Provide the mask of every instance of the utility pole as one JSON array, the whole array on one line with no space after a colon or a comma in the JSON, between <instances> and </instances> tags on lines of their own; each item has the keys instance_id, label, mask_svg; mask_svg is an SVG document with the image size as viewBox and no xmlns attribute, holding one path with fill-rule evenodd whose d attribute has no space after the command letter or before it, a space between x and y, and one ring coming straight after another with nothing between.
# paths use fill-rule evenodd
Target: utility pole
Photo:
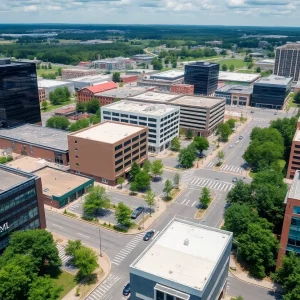
<instances>
[{"instance_id":1,"label":"utility pole","mask_svg":"<svg viewBox=\"0 0 300 300\"><path fill-rule=\"evenodd\" d=\"M145 206L143 206L143 230L145 228L144 224L145 224L144 216Z\"/></svg>"},{"instance_id":2,"label":"utility pole","mask_svg":"<svg viewBox=\"0 0 300 300\"><path fill-rule=\"evenodd\" d=\"M100 257L102 257L102 249L101 236L101 230L99 227L99 235L100 249Z\"/></svg>"}]
</instances>

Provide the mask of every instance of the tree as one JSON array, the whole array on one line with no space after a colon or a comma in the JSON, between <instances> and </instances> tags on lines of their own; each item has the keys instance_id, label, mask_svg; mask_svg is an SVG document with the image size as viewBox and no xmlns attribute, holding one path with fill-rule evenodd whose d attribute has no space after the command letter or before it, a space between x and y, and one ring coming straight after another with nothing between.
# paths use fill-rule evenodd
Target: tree
<instances>
[{"instance_id":1,"label":"tree","mask_svg":"<svg viewBox=\"0 0 300 300\"><path fill-rule=\"evenodd\" d=\"M93 99L85 104L86 108L86 110L87 112L95 114L100 107L100 105L99 100L98 100L94 98Z\"/></svg>"},{"instance_id":2,"label":"tree","mask_svg":"<svg viewBox=\"0 0 300 300\"><path fill-rule=\"evenodd\" d=\"M119 202L116 208L115 212L115 216L118 223L119 224L125 227L130 227L131 223L131 211L130 207L129 207L122 202Z\"/></svg>"},{"instance_id":3,"label":"tree","mask_svg":"<svg viewBox=\"0 0 300 300\"><path fill-rule=\"evenodd\" d=\"M90 122L89 119L83 118L85 119L80 119L73 123L71 123L70 127L69 125L69 130L73 132L76 131L80 130L84 128L86 128L90 126Z\"/></svg>"},{"instance_id":4,"label":"tree","mask_svg":"<svg viewBox=\"0 0 300 300\"><path fill-rule=\"evenodd\" d=\"M57 286L57 284L55 280L50 278L50 276L46 276L44 277L39 277L30 285L30 289L28 295L28 300L46 300L44 299L51 300L56 300L60 298L60 293L64 290L62 286Z\"/></svg>"},{"instance_id":5,"label":"tree","mask_svg":"<svg viewBox=\"0 0 300 300\"><path fill-rule=\"evenodd\" d=\"M136 175L135 180L135 182L138 190L142 191L147 189L150 185L150 176L146 171L142 170Z\"/></svg>"},{"instance_id":6,"label":"tree","mask_svg":"<svg viewBox=\"0 0 300 300\"><path fill-rule=\"evenodd\" d=\"M89 121L90 125L92 125L97 124L101 122L101 118L100 117L96 115L93 115L89 117Z\"/></svg>"},{"instance_id":7,"label":"tree","mask_svg":"<svg viewBox=\"0 0 300 300\"><path fill-rule=\"evenodd\" d=\"M146 159L143 164L143 170L147 172L148 174L151 170L151 166L152 166L151 162L147 159Z\"/></svg>"},{"instance_id":8,"label":"tree","mask_svg":"<svg viewBox=\"0 0 300 300\"><path fill-rule=\"evenodd\" d=\"M228 119L226 123L227 123L231 130L232 131L233 131L235 127L235 122L237 122L233 119Z\"/></svg>"},{"instance_id":9,"label":"tree","mask_svg":"<svg viewBox=\"0 0 300 300\"><path fill-rule=\"evenodd\" d=\"M186 139L192 139L194 137L194 133L191 128L189 128L185 131L185 135Z\"/></svg>"},{"instance_id":10,"label":"tree","mask_svg":"<svg viewBox=\"0 0 300 300\"><path fill-rule=\"evenodd\" d=\"M247 65L247 68L250 69L254 66L253 62L249 62Z\"/></svg>"},{"instance_id":11,"label":"tree","mask_svg":"<svg viewBox=\"0 0 300 300\"><path fill-rule=\"evenodd\" d=\"M225 64L223 64L222 67L222 71L227 71L228 69L227 65Z\"/></svg>"},{"instance_id":12,"label":"tree","mask_svg":"<svg viewBox=\"0 0 300 300\"><path fill-rule=\"evenodd\" d=\"M120 76L120 72L114 72L112 77L112 81L116 82L116 83L121 81Z\"/></svg>"},{"instance_id":13,"label":"tree","mask_svg":"<svg viewBox=\"0 0 300 300\"><path fill-rule=\"evenodd\" d=\"M217 156L219 160L219 162L217 163L221 164L224 159L225 156L223 151L218 151Z\"/></svg>"},{"instance_id":14,"label":"tree","mask_svg":"<svg viewBox=\"0 0 300 300\"><path fill-rule=\"evenodd\" d=\"M180 181L180 177L179 173L176 173L174 176L173 183L174 185L178 190Z\"/></svg>"},{"instance_id":15,"label":"tree","mask_svg":"<svg viewBox=\"0 0 300 300\"><path fill-rule=\"evenodd\" d=\"M84 113L86 109L85 103L81 102L77 102L76 105L76 111L80 113Z\"/></svg>"},{"instance_id":16,"label":"tree","mask_svg":"<svg viewBox=\"0 0 300 300\"><path fill-rule=\"evenodd\" d=\"M46 122L46 127L48 127L58 129L65 130L69 127L70 123L68 119L66 117L62 116L52 116L54 117L50 117Z\"/></svg>"},{"instance_id":17,"label":"tree","mask_svg":"<svg viewBox=\"0 0 300 300\"><path fill-rule=\"evenodd\" d=\"M68 240L67 247L66 245L65 251L66 255L73 257L74 257L75 253L75 251L82 247L82 244L80 240L74 240L76 241Z\"/></svg>"},{"instance_id":18,"label":"tree","mask_svg":"<svg viewBox=\"0 0 300 300\"><path fill-rule=\"evenodd\" d=\"M170 194L173 188L172 182L168 179L167 179L165 183L165 185L163 191L166 195L166 200L169 200L170 198Z\"/></svg>"},{"instance_id":19,"label":"tree","mask_svg":"<svg viewBox=\"0 0 300 300\"><path fill-rule=\"evenodd\" d=\"M261 72L261 68L259 67L257 67L255 71L256 73L260 73Z\"/></svg>"},{"instance_id":20,"label":"tree","mask_svg":"<svg viewBox=\"0 0 300 300\"><path fill-rule=\"evenodd\" d=\"M150 188L146 193L145 197L144 195L145 202L149 205L150 211L150 215L151 217L152 209L152 208L155 204L155 194Z\"/></svg>"},{"instance_id":21,"label":"tree","mask_svg":"<svg viewBox=\"0 0 300 300\"><path fill-rule=\"evenodd\" d=\"M152 61L153 69L156 70L162 70L163 68L163 66L161 60L160 60L156 58L155 57Z\"/></svg>"},{"instance_id":22,"label":"tree","mask_svg":"<svg viewBox=\"0 0 300 300\"><path fill-rule=\"evenodd\" d=\"M137 162L134 161L131 167L130 174L131 181L134 181L137 174L141 171L140 167L137 163Z\"/></svg>"},{"instance_id":23,"label":"tree","mask_svg":"<svg viewBox=\"0 0 300 300\"><path fill-rule=\"evenodd\" d=\"M43 110L47 110L48 104L49 103L45 100L43 101L42 101L41 105Z\"/></svg>"},{"instance_id":24,"label":"tree","mask_svg":"<svg viewBox=\"0 0 300 300\"><path fill-rule=\"evenodd\" d=\"M200 153L201 155L203 151L208 149L209 147L209 143L208 141L205 137L199 136L195 137L194 136L194 140L193 143L195 147Z\"/></svg>"},{"instance_id":25,"label":"tree","mask_svg":"<svg viewBox=\"0 0 300 300\"><path fill-rule=\"evenodd\" d=\"M194 152L192 148L186 147L187 148L183 148L180 152L178 160L180 165L181 165L186 168L190 168L193 167L194 163L195 159L196 161L196 157L195 150Z\"/></svg>"},{"instance_id":26,"label":"tree","mask_svg":"<svg viewBox=\"0 0 300 300\"><path fill-rule=\"evenodd\" d=\"M229 123L220 123L217 127L217 129L216 134L219 135L220 139L226 142L228 141L228 138L232 132L229 125L227 124Z\"/></svg>"},{"instance_id":27,"label":"tree","mask_svg":"<svg viewBox=\"0 0 300 300\"><path fill-rule=\"evenodd\" d=\"M206 209L209 205L211 201L211 197L209 189L206 187L205 186L202 190L201 195L199 199L200 203L201 203L203 208Z\"/></svg>"},{"instance_id":28,"label":"tree","mask_svg":"<svg viewBox=\"0 0 300 300\"><path fill-rule=\"evenodd\" d=\"M300 91L299 91L295 94L294 99L294 100L296 103L300 103Z\"/></svg>"},{"instance_id":29,"label":"tree","mask_svg":"<svg viewBox=\"0 0 300 300\"><path fill-rule=\"evenodd\" d=\"M125 181L124 177L121 176L117 178L117 184L121 186L121 190L122 188L122 186Z\"/></svg>"},{"instance_id":30,"label":"tree","mask_svg":"<svg viewBox=\"0 0 300 300\"><path fill-rule=\"evenodd\" d=\"M245 183L241 180L238 180L235 185L233 189L231 189L227 195L227 202L232 204L237 203L241 204L243 203L248 204L253 206L254 205L254 201L252 197L252 192L251 185Z\"/></svg>"},{"instance_id":31,"label":"tree","mask_svg":"<svg viewBox=\"0 0 300 300\"><path fill-rule=\"evenodd\" d=\"M278 248L278 242L276 236L273 235L272 231L268 229L264 229L258 224L249 224L247 232L243 234L238 238L239 246L239 253L239 258L249 266L249 270L251 275L258 278L264 278L269 271L276 265L276 259Z\"/></svg>"},{"instance_id":32,"label":"tree","mask_svg":"<svg viewBox=\"0 0 300 300\"><path fill-rule=\"evenodd\" d=\"M230 68L229 68L232 73L235 69L234 65L230 65Z\"/></svg>"},{"instance_id":33,"label":"tree","mask_svg":"<svg viewBox=\"0 0 300 300\"><path fill-rule=\"evenodd\" d=\"M177 66L177 62L173 62L172 64L172 68L176 68Z\"/></svg>"},{"instance_id":34,"label":"tree","mask_svg":"<svg viewBox=\"0 0 300 300\"><path fill-rule=\"evenodd\" d=\"M71 97L70 92L67 87L57 87L55 90L50 92L49 95L50 102L54 105L57 105L62 104L67 101L69 101L70 95Z\"/></svg>"},{"instance_id":35,"label":"tree","mask_svg":"<svg viewBox=\"0 0 300 300\"><path fill-rule=\"evenodd\" d=\"M58 68L57 73L58 71L58 76L62 76L62 68Z\"/></svg>"},{"instance_id":36,"label":"tree","mask_svg":"<svg viewBox=\"0 0 300 300\"><path fill-rule=\"evenodd\" d=\"M220 55L225 56L227 55L227 51L224 49L222 49L220 53Z\"/></svg>"},{"instance_id":37,"label":"tree","mask_svg":"<svg viewBox=\"0 0 300 300\"><path fill-rule=\"evenodd\" d=\"M133 195L134 194L138 191L138 189L137 185L135 181L131 182L129 189Z\"/></svg>"},{"instance_id":38,"label":"tree","mask_svg":"<svg viewBox=\"0 0 300 300\"><path fill-rule=\"evenodd\" d=\"M179 151L181 147L179 140L179 139L178 137L174 137L171 142L171 150L174 151Z\"/></svg>"},{"instance_id":39,"label":"tree","mask_svg":"<svg viewBox=\"0 0 300 300\"><path fill-rule=\"evenodd\" d=\"M104 188L105 187L95 186L89 189L89 193L88 194L85 198L83 205L84 214L89 216L93 216L97 213L99 209L108 209L110 206L110 200Z\"/></svg>"},{"instance_id":40,"label":"tree","mask_svg":"<svg viewBox=\"0 0 300 300\"><path fill-rule=\"evenodd\" d=\"M163 166L164 168L162 161L163 160L154 160L151 166L151 172L154 176L156 179L156 176L161 176L163 173Z\"/></svg>"},{"instance_id":41,"label":"tree","mask_svg":"<svg viewBox=\"0 0 300 300\"><path fill-rule=\"evenodd\" d=\"M87 247L83 246L82 245L79 249L75 250L74 257L74 265L79 269L78 276L80 278L82 278L91 275L96 268L99 267L98 263L98 259L96 253L91 249Z\"/></svg>"}]
</instances>

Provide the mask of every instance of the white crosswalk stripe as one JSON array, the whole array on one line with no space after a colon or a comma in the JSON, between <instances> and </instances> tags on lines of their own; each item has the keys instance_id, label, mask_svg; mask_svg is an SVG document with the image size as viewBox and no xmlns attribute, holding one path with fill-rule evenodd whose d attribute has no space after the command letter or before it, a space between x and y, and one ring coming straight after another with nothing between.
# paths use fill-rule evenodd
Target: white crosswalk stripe
<instances>
[{"instance_id":1,"label":"white crosswalk stripe","mask_svg":"<svg viewBox=\"0 0 300 300\"><path fill-rule=\"evenodd\" d=\"M179 202L175 201L175 203L182 205L193 207L196 207L198 203L198 201L193 201L189 199L185 199Z\"/></svg>"},{"instance_id":2,"label":"white crosswalk stripe","mask_svg":"<svg viewBox=\"0 0 300 300\"><path fill-rule=\"evenodd\" d=\"M243 168L237 166L225 165L227 164L223 165L220 168L221 170L229 172L237 173L241 173L243 172Z\"/></svg>"},{"instance_id":3,"label":"white crosswalk stripe","mask_svg":"<svg viewBox=\"0 0 300 300\"><path fill-rule=\"evenodd\" d=\"M73 211L77 208L83 205L79 202L77 203L76 203L69 208L69 209Z\"/></svg>"},{"instance_id":4,"label":"white crosswalk stripe","mask_svg":"<svg viewBox=\"0 0 300 300\"><path fill-rule=\"evenodd\" d=\"M205 166L207 167L211 168L209 167L214 167L216 163L214 162L210 162Z\"/></svg>"},{"instance_id":5,"label":"white crosswalk stripe","mask_svg":"<svg viewBox=\"0 0 300 300\"><path fill-rule=\"evenodd\" d=\"M221 181L217 181L209 179L198 178L194 178L191 182L190 184L202 187L207 187L210 189L223 191L227 191L231 190L234 185L231 183ZM181 204L183 204L182 202Z\"/></svg>"},{"instance_id":6,"label":"white crosswalk stripe","mask_svg":"<svg viewBox=\"0 0 300 300\"><path fill-rule=\"evenodd\" d=\"M193 177L194 171L195 170L186 170L188 171L184 171L181 177L181 181L185 183L189 183Z\"/></svg>"},{"instance_id":7,"label":"white crosswalk stripe","mask_svg":"<svg viewBox=\"0 0 300 300\"><path fill-rule=\"evenodd\" d=\"M105 294L119 281L121 277L116 275L109 274L105 281L99 285L98 286L87 298L84 299L89 300L95 300L106 299L109 297L105 297Z\"/></svg>"},{"instance_id":8,"label":"white crosswalk stripe","mask_svg":"<svg viewBox=\"0 0 300 300\"><path fill-rule=\"evenodd\" d=\"M120 264L142 240L144 233L141 233L137 235L129 242L127 244L115 257L111 262L115 265L120 265Z\"/></svg>"},{"instance_id":9,"label":"white crosswalk stripe","mask_svg":"<svg viewBox=\"0 0 300 300\"><path fill-rule=\"evenodd\" d=\"M65 249L64 247L60 245L56 245L57 248L59 253L59 256L62 262L64 263L70 260L71 258L71 256L67 256L65 253Z\"/></svg>"},{"instance_id":10,"label":"white crosswalk stripe","mask_svg":"<svg viewBox=\"0 0 300 300\"><path fill-rule=\"evenodd\" d=\"M258 122L264 122L269 123L269 120L264 118L259 118L255 117L251 120Z\"/></svg>"}]
</instances>

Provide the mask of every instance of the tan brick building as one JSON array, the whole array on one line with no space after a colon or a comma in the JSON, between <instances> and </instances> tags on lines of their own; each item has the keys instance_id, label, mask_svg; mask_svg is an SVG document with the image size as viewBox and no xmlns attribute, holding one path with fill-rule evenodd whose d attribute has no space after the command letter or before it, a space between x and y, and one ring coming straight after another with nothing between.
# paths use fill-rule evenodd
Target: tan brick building
<instances>
[{"instance_id":1,"label":"tan brick building","mask_svg":"<svg viewBox=\"0 0 300 300\"><path fill-rule=\"evenodd\" d=\"M288 168L286 179L293 179L295 174L296 170L300 170L300 118L297 123L297 129L293 139L291 149Z\"/></svg>"},{"instance_id":2,"label":"tan brick building","mask_svg":"<svg viewBox=\"0 0 300 300\"><path fill-rule=\"evenodd\" d=\"M40 102L44 102L42 101L46 100L46 93L45 88L38 88L39 100Z\"/></svg>"},{"instance_id":3,"label":"tan brick building","mask_svg":"<svg viewBox=\"0 0 300 300\"><path fill-rule=\"evenodd\" d=\"M110 185L116 185L116 179L121 176L126 176L130 170L134 161L141 165L148 156L148 128L140 126L115 122L104 122L99 124L89 127L68 135L69 154L71 171L80 174L91 176L97 181Z\"/></svg>"}]
</instances>

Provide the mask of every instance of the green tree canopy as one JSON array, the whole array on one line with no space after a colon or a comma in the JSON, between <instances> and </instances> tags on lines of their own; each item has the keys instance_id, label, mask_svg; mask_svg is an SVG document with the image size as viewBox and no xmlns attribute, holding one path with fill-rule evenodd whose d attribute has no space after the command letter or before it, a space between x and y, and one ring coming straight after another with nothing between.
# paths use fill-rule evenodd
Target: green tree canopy
<instances>
[{"instance_id":1,"label":"green tree canopy","mask_svg":"<svg viewBox=\"0 0 300 300\"><path fill-rule=\"evenodd\" d=\"M150 161L147 159L146 159L143 164L143 170L147 172L148 174L151 170L151 165L152 165Z\"/></svg>"},{"instance_id":2,"label":"green tree canopy","mask_svg":"<svg viewBox=\"0 0 300 300\"><path fill-rule=\"evenodd\" d=\"M152 209L152 208L155 204L155 194L150 188L146 193L144 197L145 201L149 206L150 210L150 215L151 217Z\"/></svg>"},{"instance_id":3,"label":"green tree canopy","mask_svg":"<svg viewBox=\"0 0 300 300\"><path fill-rule=\"evenodd\" d=\"M229 67L231 73L232 72L236 69L235 68L234 65L230 65L230 69Z\"/></svg>"},{"instance_id":4,"label":"green tree canopy","mask_svg":"<svg viewBox=\"0 0 300 300\"><path fill-rule=\"evenodd\" d=\"M300 92L299 91L295 94L294 99L294 100L296 103L300 103Z\"/></svg>"},{"instance_id":5,"label":"green tree canopy","mask_svg":"<svg viewBox=\"0 0 300 300\"><path fill-rule=\"evenodd\" d=\"M136 177L136 176L141 170L139 165L138 165L136 161L134 161L131 167L130 174L131 181L134 181Z\"/></svg>"},{"instance_id":6,"label":"green tree canopy","mask_svg":"<svg viewBox=\"0 0 300 300\"><path fill-rule=\"evenodd\" d=\"M166 198L167 200L170 199L170 194L173 188L173 184L172 184L171 180L167 179L165 182L164 188L163 191L166 195Z\"/></svg>"},{"instance_id":7,"label":"green tree canopy","mask_svg":"<svg viewBox=\"0 0 300 300\"><path fill-rule=\"evenodd\" d=\"M113 81L116 82L116 83L121 81L120 76L120 72L114 72L112 78Z\"/></svg>"},{"instance_id":8,"label":"green tree canopy","mask_svg":"<svg viewBox=\"0 0 300 300\"><path fill-rule=\"evenodd\" d=\"M68 240L67 247L66 245L65 251L66 255L73 257L74 257L75 253L76 250L82 247L82 244L80 240L76 240L72 241L73 240Z\"/></svg>"},{"instance_id":9,"label":"green tree canopy","mask_svg":"<svg viewBox=\"0 0 300 300\"><path fill-rule=\"evenodd\" d=\"M228 70L228 66L225 64L223 64L221 68L222 68L222 71L227 71Z\"/></svg>"},{"instance_id":10,"label":"green tree canopy","mask_svg":"<svg viewBox=\"0 0 300 300\"><path fill-rule=\"evenodd\" d=\"M227 195L227 202L232 203L230 204L237 203L241 204L245 203L248 204L252 206L256 206L252 197L252 192L251 185L248 184L243 182L242 180L238 180L233 188L234 189L231 189Z\"/></svg>"},{"instance_id":11,"label":"green tree canopy","mask_svg":"<svg viewBox=\"0 0 300 300\"><path fill-rule=\"evenodd\" d=\"M193 145L194 144L196 149L201 153L205 150L207 150L209 147L209 143L207 139L207 138L201 136L198 136L194 137Z\"/></svg>"},{"instance_id":12,"label":"green tree canopy","mask_svg":"<svg viewBox=\"0 0 300 300\"><path fill-rule=\"evenodd\" d=\"M190 168L193 167L194 163L194 162L196 159L196 155L194 149L191 147L187 147L180 150L179 159L178 157L179 164L186 168Z\"/></svg>"},{"instance_id":13,"label":"green tree canopy","mask_svg":"<svg viewBox=\"0 0 300 300\"><path fill-rule=\"evenodd\" d=\"M186 139L192 139L194 137L194 133L192 129L190 128L189 128L185 131L185 135Z\"/></svg>"},{"instance_id":14,"label":"green tree canopy","mask_svg":"<svg viewBox=\"0 0 300 300\"><path fill-rule=\"evenodd\" d=\"M146 171L142 170L135 176L135 181L138 190L146 190L150 185L150 176Z\"/></svg>"},{"instance_id":15,"label":"green tree canopy","mask_svg":"<svg viewBox=\"0 0 300 300\"><path fill-rule=\"evenodd\" d=\"M117 184L121 186L122 189L122 186L125 181L124 177L121 176L117 178Z\"/></svg>"},{"instance_id":16,"label":"green tree canopy","mask_svg":"<svg viewBox=\"0 0 300 300\"><path fill-rule=\"evenodd\" d=\"M232 132L235 127L236 120L235 120L231 118L232 119L228 119L226 122L230 128L231 130Z\"/></svg>"},{"instance_id":17,"label":"green tree canopy","mask_svg":"<svg viewBox=\"0 0 300 300\"><path fill-rule=\"evenodd\" d=\"M173 182L175 187L178 188L179 186L180 181L180 177L179 173L176 173L174 176Z\"/></svg>"},{"instance_id":18,"label":"green tree canopy","mask_svg":"<svg viewBox=\"0 0 300 300\"><path fill-rule=\"evenodd\" d=\"M87 112L95 114L99 109L100 108L100 104L98 99L94 98L93 97L90 101L85 104L86 108L86 110Z\"/></svg>"},{"instance_id":19,"label":"green tree canopy","mask_svg":"<svg viewBox=\"0 0 300 300\"><path fill-rule=\"evenodd\" d=\"M205 210L209 205L211 201L211 199L210 190L206 187L204 187L201 192L201 196L200 196L199 200L202 205L202 206Z\"/></svg>"},{"instance_id":20,"label":"green tree canopy","mask_svg":"<svg viewBox=\"0 0 300 300\"><path fill-rule=\"evenodd\" d=\"M57 87L55 90L50 92L49 95L50 102L54 105L59 105L64 103L65 102L69 101L71 95L69 89L66 87Z\"/></svg>"},{"instance_id":21,"label":"green tree canopy","mask_svg":"<svg viewBox=\"0 0 300 300\"><path fill-rule=\"evenodd\" d=\"M154 160L152 163L151 168L151 173L155 176L153 177L161 176L163 173L163 165L162 160Z\"/></svg>"},{"instance_id":22,"label":"green tree canopy","mask_svg":"<svg viewBox=\"0 0 300 300\"><path fill-rule=\"evenodd\" d=\"M85 103L81 102L77 102L76 105L76 110L77 112L81 112L81 113L85 112L86 108Z\"/></svg>"},{"instance_id":23,"label":"green tree canopy","mask_svg":"<svg viewBox=\"0 0 300 300\"><path fill-rule=\"evenodd\" d=\"M84 119L80 119L76 121L69 126L69 130L73 132L80 130L84 128L86 128L90 126L90 122L89 119L85 118Z\"/></svg>"},{"instance_id":24,"label":"green tree canopy","mask_svg":"<svg viewBox=\"0 0 300 300\"><path fill-rule=\"evenodd\" d=\"M219 137L222 140L226 142L227 142L229 137L232 132L229 125L227 124L229 123L221 123L217 126L217 130L216 133Z\"/></svg>"},{"instance_id":25,"label":"green tree canopy","mask_svg":"<svg viewBox=\"0 0 300 300\"><path fill-rule=\"evenodd\" d=\"M89 193L88 194L85 198L85 200L83 204L84 214L88 216L92 216L96 214L97 213L99 209L106 209L110 207L110 200L104 188L105 187L96 186L89 189Z\"/></svg>"},{"instance_id":26,"label":"green tree canopy","mask_svg":"<svg viewBox=\"0 0 300 300\"><path fill-rule=\"evenodd\" d=\"M68 129L68 128L70 124L69 120L66 117L62 116L51 116L46 122L46 127L48 127L58 129L64 130Z\"/></svg>"},{"instance_id":27,"label":"green tree canopy","mask_svg":"<svg viewBox=\"0 0 300 300\"><path fill-rule=\"evenodd\" d=\"M171 150L175 151L179 151L181 147L179 140L179 139L178 137L174 137L171 142Z\"/></svg>"},{"instance_id":28,"label":"green tree canopy","mask_svg":"<svg viewBox=\"0 0 300 300\"><path fill-rule=\"evenodd\" d=\"M126 227L130 227L131 223L131 214L132 212L130 208L122 202L119 202L116 208L115 212L115 216L118 223L119 224Z\"/></svg>"}]
</instances>

